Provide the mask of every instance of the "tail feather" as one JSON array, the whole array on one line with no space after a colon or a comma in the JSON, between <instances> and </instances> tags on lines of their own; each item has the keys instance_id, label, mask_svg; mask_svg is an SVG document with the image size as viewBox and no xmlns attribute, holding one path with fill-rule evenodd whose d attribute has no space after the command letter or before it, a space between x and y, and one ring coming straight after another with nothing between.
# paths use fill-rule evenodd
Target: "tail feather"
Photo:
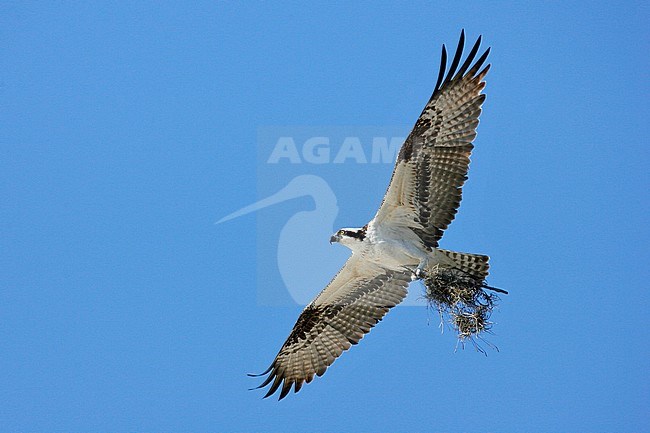
<instances>
[{"instance_id":1,"label":"tail feather","mask_svg":"<svg viewBox=\"0 0 650 433\"><path fill-rule=\"evenodd\" d=\"M487 278L489 271L489 256L483 255L464 253L440 249L439 251L443 253L456 264L457 268L458 269L478 279L483 280Z\"/></svg>"}]
</instances>

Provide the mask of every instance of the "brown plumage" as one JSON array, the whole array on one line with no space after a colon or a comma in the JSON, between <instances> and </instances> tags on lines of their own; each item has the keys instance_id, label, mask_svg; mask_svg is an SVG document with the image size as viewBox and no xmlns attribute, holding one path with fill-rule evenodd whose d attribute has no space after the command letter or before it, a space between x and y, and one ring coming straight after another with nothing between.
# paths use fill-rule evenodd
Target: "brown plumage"
<instances>
[{"instance_id":1,"label":"brown plumage","mask_svg":"<svg viewBox=\"0 0 650 433\"><path fill-rule=\"evenodd\" d=\"M479 117L485 96L480 93L485 86L484 78L489 70L490 64L480 70L489 53L489 47L471 67L480 45L481 37L478 38L461 68L454 74L462 56L464 41L464 32L462 32L456 53L449 70L445 76L446 50L443 44L441 67L437 86L400 151L388 190L376 217L379 222L392 218L405 219L404 225L412 225L412 216L416 214L416 221L421 226L413 229L429 247L436 247L444 231L454 218L461 201L462 187L466 180Z\"/></svg>"},{"instance_id":2,"label":"brown plumage","mask_svg":"<svg viewBox=\"0 0 650 433\"><path fill-rule=\"evenodd\" d=\"M411 280L410 273L387 270L353 255L325 289L304 309L292 331L272 364L264 374L268 374L267 378L258 388L273 383L265 397L272 395L282 385L280 398L284 398L293 384L296 393L304 382L309 383L315 375L321 376L341 353L360 341L367 332L394 306L401 302L407 293L407 287Z\"/></svg>"},{"instance_id":3,"label":"brown plumage","mask_svg":"<svg viewBox=\"0 0 650 433\"><path fill-rule=\"evenodd\" d=\"M489 48L476 60L481 38L476 41L462 65L461 61L465 35L462 31L456 53L448 70L446 49L443 44L440 72L434 91L399 153L389 186L381 206L371 223L358 231L339 231L340 235L363 242L372 242L366 239L378 227L395 227L409 231L425 250L434 252L443 233L455 216L461 200L462 187L465 182L482 104L485 98L481 93L489 66L481 69L489 53ZM413 272L406 267L395 269L370 261L355 252L328 285L303 311L293 329L271 365L262 375L268 375L259 388L271 385L265 398L280 390L280 399L284 398L292 387L297 392L316 375L321 376L337 357L359 341L388 311L405 297ZM437 250L458 269L484 279L488 271L487 256L469 255L443 250Z\"/></svg>"}]
</instances>

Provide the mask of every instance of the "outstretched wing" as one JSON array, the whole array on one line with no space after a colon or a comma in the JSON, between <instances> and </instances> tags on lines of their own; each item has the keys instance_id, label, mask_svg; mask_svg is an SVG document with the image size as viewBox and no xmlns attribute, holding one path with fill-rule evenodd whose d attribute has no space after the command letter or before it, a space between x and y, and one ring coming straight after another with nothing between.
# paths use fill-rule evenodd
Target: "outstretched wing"
<instances>
[{"instance_id":1,"label":"outstretched wing","mask_svg":"<svg viewBox=\"0 0 650 433\"><path fill-rule=\"evenodd\" d=\"M436 247L444 231L453 219L460 204L463 184L466 180L472 148L482 104L485 98L481 91L485 86L483 79L487 73L490 65L480 70L489 53L489 48L476 60L481 38L477 40L464 62L457 71L462 57L465 36L463 31L455 54L448 71L446 71L447 53L443 44L439 76L433 93L400 151L387 192L375 219L375 223L408 226L429 246Z\"/></svg>"},{"instance_id":2,"label":"outstretched wing","mask_svg":"<svg viewBox=\"0 0 650 433\"><path fill-rule=\"evenodd\" d=\"M295 393L299 391L304 382L310 383L315 375L321 376L342 352L357 344L370 329L383 318L390 308L401 302L406 295L411 272L394 271L382 268L353 254L329 284L302 312L289 336L271 365L262 375L269 374L259 388L272 384L264 398L275 393L282 386L279 399L285 398L293 384Z\"/></svg>"}]
</instances>

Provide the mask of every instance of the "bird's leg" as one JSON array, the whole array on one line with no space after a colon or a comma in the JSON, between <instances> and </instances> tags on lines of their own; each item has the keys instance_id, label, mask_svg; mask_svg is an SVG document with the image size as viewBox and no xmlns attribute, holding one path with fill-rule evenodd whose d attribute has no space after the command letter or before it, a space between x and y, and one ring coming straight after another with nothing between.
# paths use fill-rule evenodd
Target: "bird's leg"
<instances>
[{"instance_id":1,"label":"bird's leg","mask_svg":"<svg viewBox=\"0 0 650 433\"><path fill-rule=\"evenodd\" d=\"M422 259L421 259L419 264L417 268L416 268L413 276L412 279L422 279L426 277L427 276L426 269L427 269L429 265L429 261L427 257L426 257Z\"/></svg>"}]
</instances>

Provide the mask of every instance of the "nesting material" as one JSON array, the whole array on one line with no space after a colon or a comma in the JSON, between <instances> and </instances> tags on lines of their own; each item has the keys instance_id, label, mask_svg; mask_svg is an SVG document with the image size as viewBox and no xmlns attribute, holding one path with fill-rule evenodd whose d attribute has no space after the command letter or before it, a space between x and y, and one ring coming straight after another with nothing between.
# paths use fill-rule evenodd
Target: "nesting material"
<instances>
[{"instance_id":1,"label":"nesting material","mask_svg":"<svg viewBox=\"0 0 650 433\"><path fill-rule=\"evenodd\" d=\"M447 322L458 334L459 341L462 345L468 339L474 343L478 350L483 351L476 343L474 339L484 332L489 332L493 324L489 319L494 308L499 298L496 294L488 292L484 289L506 293L505 291L487 286L484 279L478 279L462 271L450 268L436 267L427 272L423 280L425 287L425 296L430 305L438 310L442 320Z\"/></svg>"}]
</instances>

